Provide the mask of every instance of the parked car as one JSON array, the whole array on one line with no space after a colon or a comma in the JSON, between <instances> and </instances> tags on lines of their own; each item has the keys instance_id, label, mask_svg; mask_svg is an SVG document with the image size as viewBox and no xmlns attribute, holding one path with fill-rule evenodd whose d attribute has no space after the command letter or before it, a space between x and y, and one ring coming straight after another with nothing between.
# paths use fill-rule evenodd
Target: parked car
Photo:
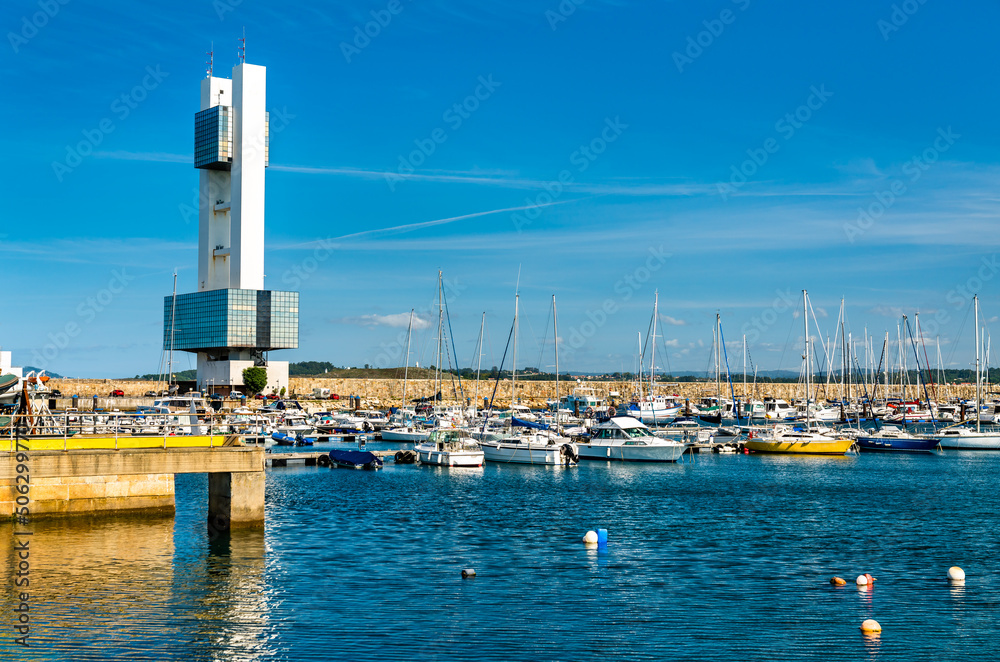
<instances>
[{"instance_id":1,"label":"parked car","mask_svg":"<svg viewBox=\"0 0 1000 662\"><path fill-rule=\"evenodd\" d=\"M157 397L157 393L154 391L150 390L146 392L145 391L144 397Z\"/></svg>"},{"instance_id":2,"label":"parked car","mask_svg":"<svg viewBox=\"0 0 1000 662\"><path fill-rule=\"evenodd\" d=\"M340 396L339 395L334 393L330 395L330 399L333 400L339 400L340 398Z\"/></svg>"},{"instance_id":3,"label":"parked car","mask_svg":"<svg viewBox=\"0 0 1000 662\"><path fill-rule=\"evenodd\" d=\"M271 400L278 400L279 398L278 394L273 393L266 396L266 399Z\"/></svg>"},{"instance_id":4,"label":"parked car","mask_svg":"<svg viewBox=\"0 0 1000 662\"><path fill-rule=\"evenodd\" d=\"M221 401L224 399L223 396L217 393L213 393L209 395L208 394L207 399L211 401Z\"/></svg>"},{"instance_id":5,"label":"parked car","mask_svg":"<svg viewBox=\"0 0 1000 662\"><path fill-rule=\"evenodd\" d=\"M110 392L109 397L124 397L124 391L121 389L115 389Z\"/></svg>"},{"instance_id":6,"label":"parked car","mask_svg":"<svg viewBox=\"0 0 1000 662\"><path fill-rule=\"evenodd\" d=\"M52 389L54 390L50 391L50 396L53 397L62 397L61 391L58 389Z\"/></svg>"},{"instance_id":7,"label":"parked car","mask_svg":"<svg viewBox=\"0 0 1000 662\"><path fill-rule=\"evenodd\" d=\"M258 393L254 395L253 398L257 400L262 400L266 397L261 393Z\"/></svg>"},{"instance_id":8,"label":"parked car","mask_svg":"<svg viewBox=\"0 0 1000 662\"><path fill-rule=\"evenodd\" d=\"M234 390L229 393L229 398L232 399L241 399L244 395L240 392Z\"/></svg>"}]
</instances>

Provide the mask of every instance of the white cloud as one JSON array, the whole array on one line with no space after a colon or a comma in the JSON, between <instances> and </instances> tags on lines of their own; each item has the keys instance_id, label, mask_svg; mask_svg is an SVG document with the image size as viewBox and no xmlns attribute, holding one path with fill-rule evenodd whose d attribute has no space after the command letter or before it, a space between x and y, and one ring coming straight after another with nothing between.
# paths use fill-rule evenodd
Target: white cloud
<instances>
[{"instance_id":1,"label":"white cloud","mask_svg":"<svg viewBox=\"0 0 1000 662\"><path fill-rule=\"evenodd\" d=\"M687 321L669 316L664 315L660 318L668 324L676 326L685 326L689 323Z\"/></svg>"},{"instance_id":2,"label":"white cloud","mask_svg":"<svg viewBox=\"0 0 1000 662\"><path fill-rule=\"evenodd\" d=\"M354 317L342 318L335 320L335 322L365 326L386 326L396 328L406 328L409 326L411 313L405 312L396 314L382 315L373 314ZM413 330L419 330L430 328L431 324L431 320L422 318L418 315L413 313Z\"/></svg>"}]
</instances>

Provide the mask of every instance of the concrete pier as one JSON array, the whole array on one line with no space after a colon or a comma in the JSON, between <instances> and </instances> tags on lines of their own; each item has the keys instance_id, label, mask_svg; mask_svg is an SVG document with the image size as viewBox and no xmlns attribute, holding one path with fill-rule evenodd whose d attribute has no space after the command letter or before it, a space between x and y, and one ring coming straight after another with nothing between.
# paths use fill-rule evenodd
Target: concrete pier
<instances>
[{"instance_id":1,"label":"concrete pier","mask_svg":"<svg viewBox=\"0 0 1000 662\"><path fill-rule=\"evenodd\" d=\"M172 513L174 509L174 475L180 473L209 473L209 516L217 529L227 529L231 526L264 526L264 450L259 448L223 447L215 448L125 449L117 450L29 451L25 461L18 462L16 453L0 453L0 512L8 515L26 504L31 518L135 512L157 512ZM27 468L18 473L18 464Z\"/></svg>"}]
</instances>

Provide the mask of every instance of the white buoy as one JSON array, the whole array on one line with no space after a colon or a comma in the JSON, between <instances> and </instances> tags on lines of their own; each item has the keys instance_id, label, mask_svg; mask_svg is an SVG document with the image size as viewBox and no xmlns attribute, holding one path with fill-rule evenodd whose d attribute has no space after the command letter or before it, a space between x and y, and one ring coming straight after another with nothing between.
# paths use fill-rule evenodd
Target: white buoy
<instances>
[{"instance_id":1,"label":"white buoy","mask_svg":"<svg viewBox=\"0 0 1000 662\"><path fill-rule=\"evenodd\" d=\"M881 632L881 627L879 623L873 619L867 619L861 624L860 629L864 632Z\"/></svg>"},{"instance_id":2,"label":"white buoy","mask_svg":"<svg viewBox=\"0 0 1000 662\"><path fill-rule=\"evenodd\" d=\"M587 544L598 544L598 535L596 531L591 530L586 533L582 541Z\"/></svg>"},{"instance_id":3,"label":"white buoy","mask_svg":"<svg viewBox=\"0 0 1000 662\"><path fill-rule=\"evenodd\" d=\"M461 573L463 578L470 578L476 576L476 571L471 568L466 568L468 569L463 569Z\"/></svg>"},{"instance_id":4,"label":"white buoy","mask_svg":"<svg viewBox=\"0 0 1000 662\"><path fill-rule=\"evenodd\" d=\"M948 569L948 579L954 581L965 581L965 573L963 569L957 566L953 566Z\"/></svg>"},{"instance_id":5,"label":"white buoy","mask_svg":"<svg viewBox=\"0 0 1000 662\"><path fill-rule=\"evenodd\" d=\"M868 584L868 580L866 575L859 575L856 580L856 584L860 586L863 586Z\"/></svg>"}]
</instances>

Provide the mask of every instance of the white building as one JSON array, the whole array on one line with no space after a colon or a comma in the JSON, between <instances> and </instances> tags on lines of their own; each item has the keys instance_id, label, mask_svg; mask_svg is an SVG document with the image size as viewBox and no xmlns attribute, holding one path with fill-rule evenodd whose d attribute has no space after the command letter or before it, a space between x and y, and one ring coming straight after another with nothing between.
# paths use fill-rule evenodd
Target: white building
<instances>
[{"instance_id":1,"label":"white building","mask_svg":"<svg viewBox=\"0 0 1000 662\"><path fill-rule=\"evenodd\" d=\"M164 298L164 348L197 353L198 388L225 393L242 385L242 370L255 365L266 367L268 375L267 391L288 387L288 362L269 360L268 351L298 347L298 293L264 290L264 221L265 169L268 164L269 141L265 67L242 63L233 68L231 80L210 75L201 81L200 110L195 116L194 165L200 172L198 292Z\"/></svg>"},{"instance_id":2,"label":"white building","mask_svg":"<svg viewBox=\"0 0 1000 662\"><path fill-rule=\"evenodd\" d=\"M9 351L0 351L0 375L11 374L21 379L23 378L23 369L20 367L16 367L12 366L12 353Z\"/></svg>"}]
</instances>

